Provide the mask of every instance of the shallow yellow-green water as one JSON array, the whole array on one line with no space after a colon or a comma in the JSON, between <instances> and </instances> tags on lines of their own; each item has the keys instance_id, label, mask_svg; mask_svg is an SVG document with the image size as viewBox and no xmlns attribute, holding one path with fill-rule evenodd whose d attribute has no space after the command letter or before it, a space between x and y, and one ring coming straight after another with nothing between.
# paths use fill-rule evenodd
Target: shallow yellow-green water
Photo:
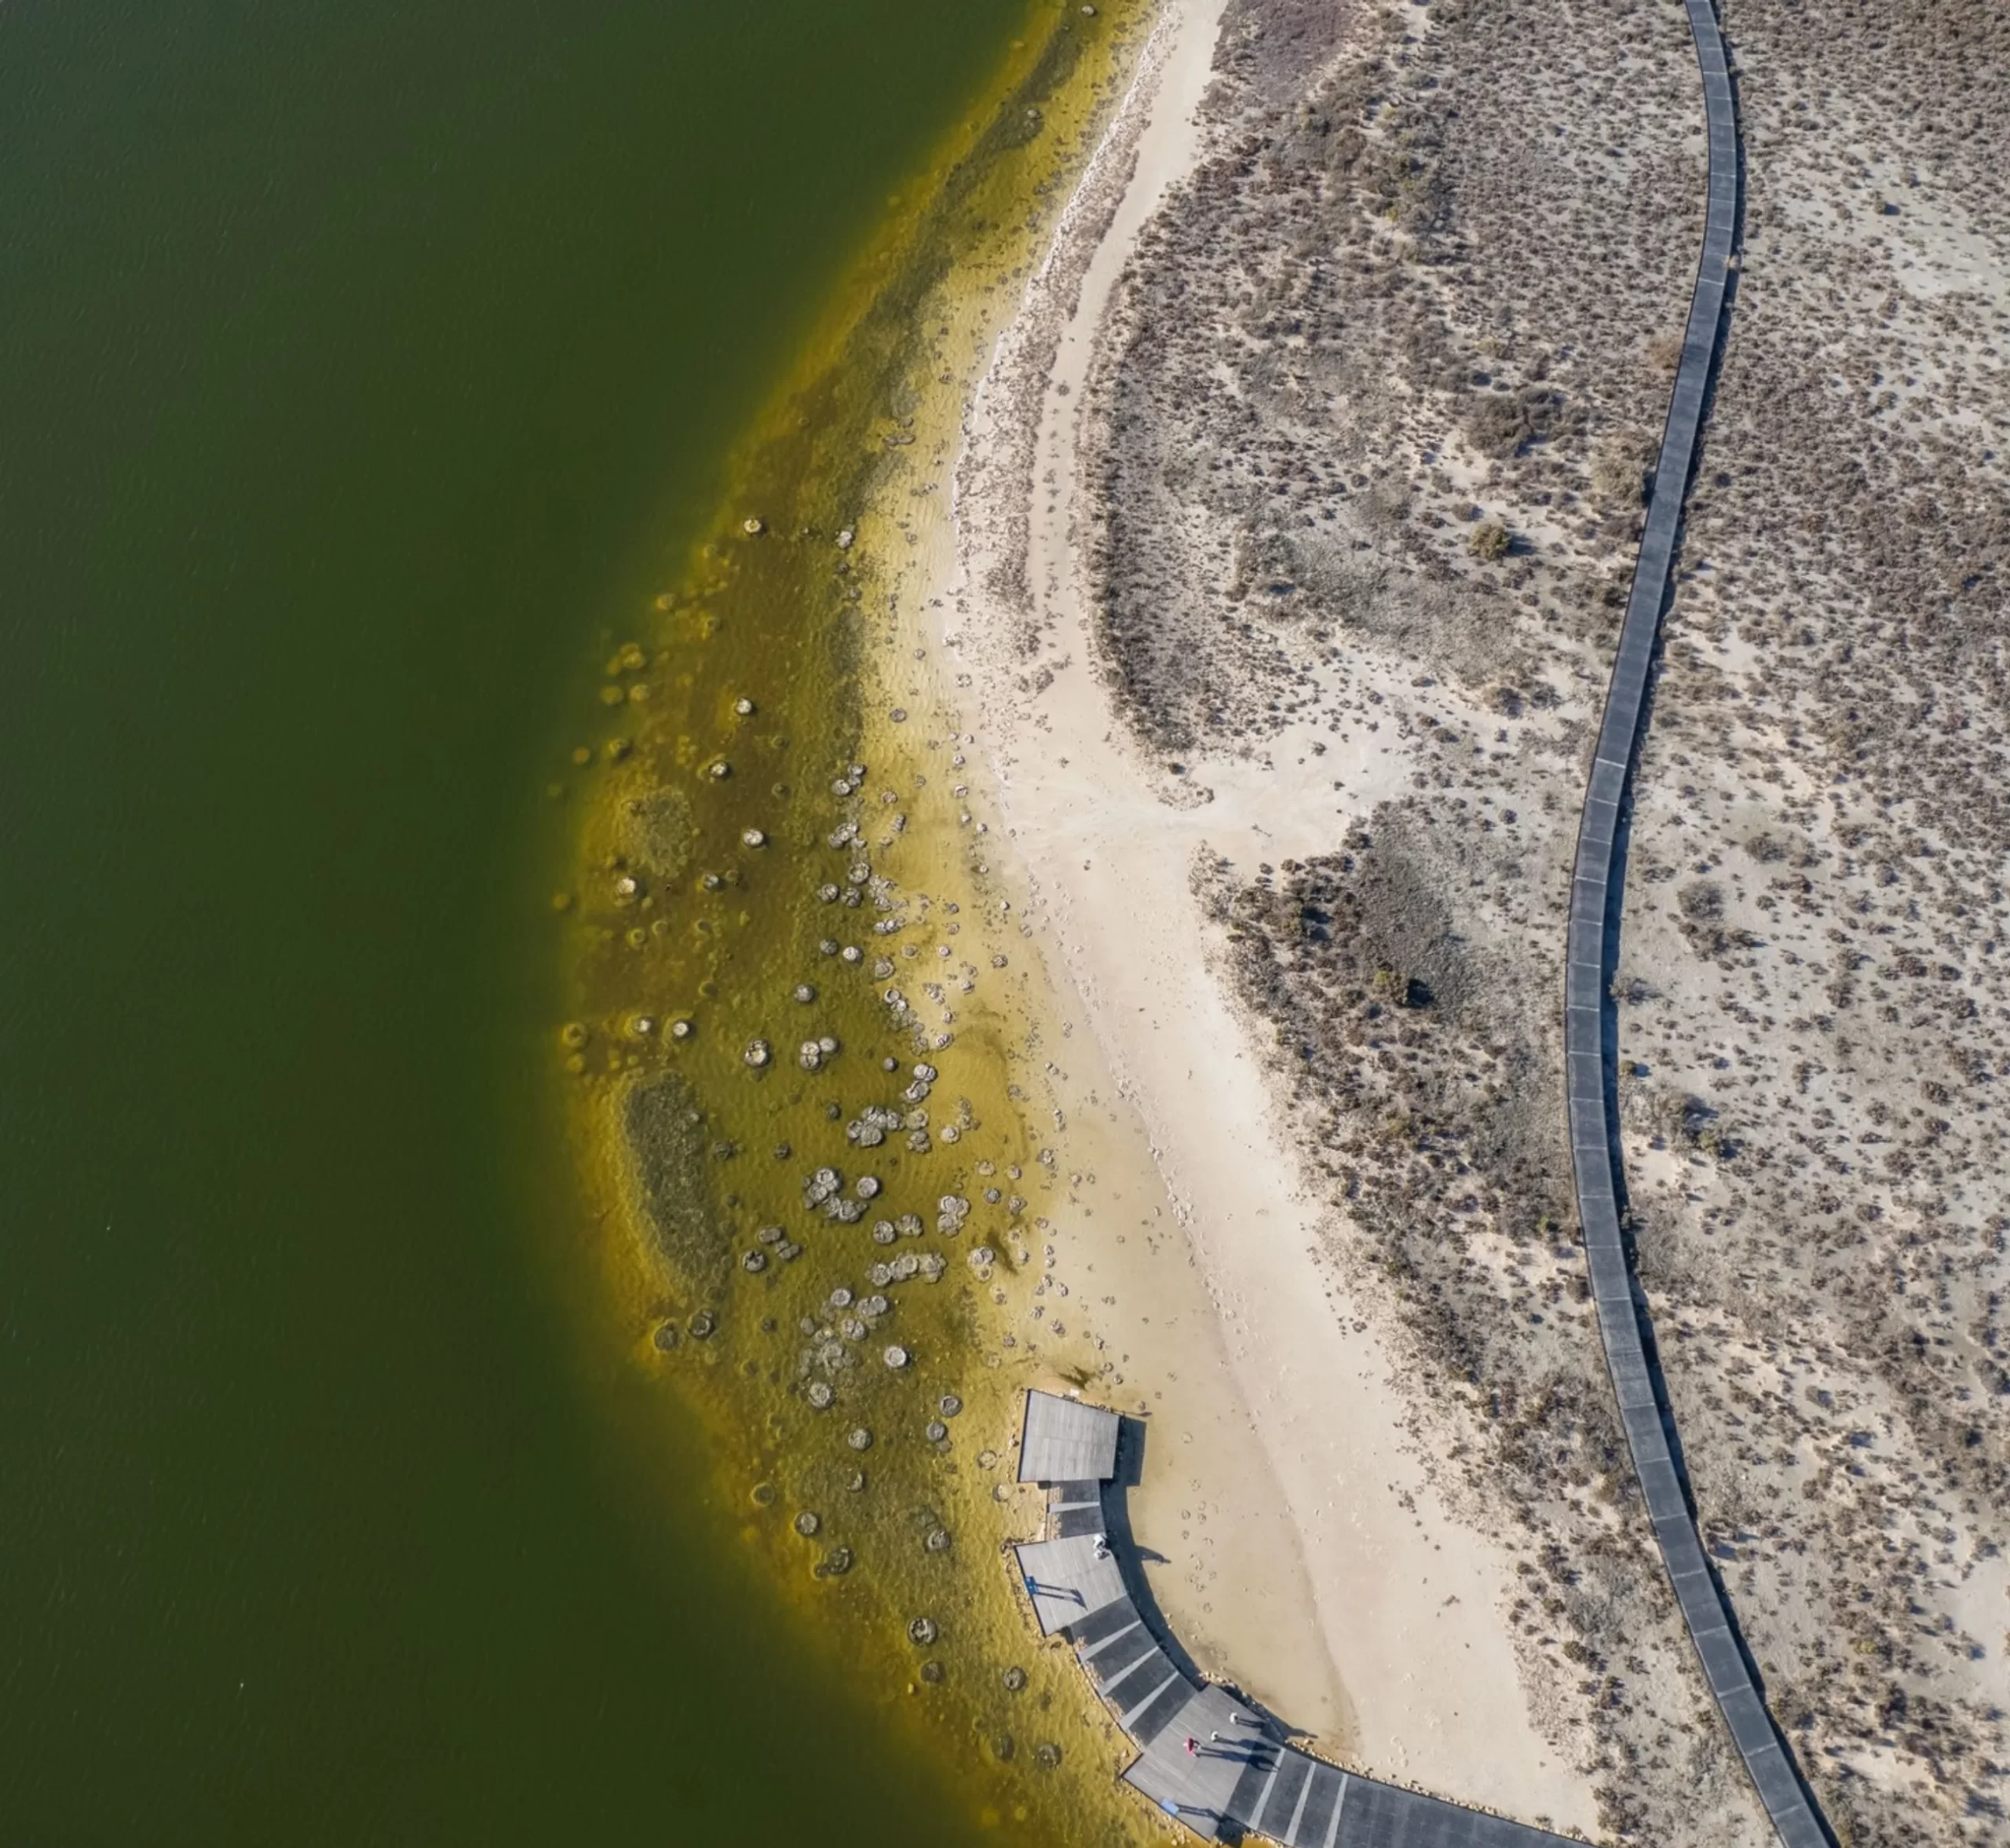
<instances>
[{"instance_id":1,"label":"shallow yellow-green water","mask_svg":"<svg viewBox=\"0 0 2010 1848\"><path fill-rule=\"evenodd\" d=\"M938 713L864 703L882 680L894 550L943 515L940 455L1000 315L1084 160L1133 52L1145 8L1042 7L978 114L902 198L737 456L727 502L608 646L565 778L576 816L575 877L552 900L576 1007L552 1041L591 1228L571 1257L600 1287L584 1339L616 1348L668 1418L700 1426L720 1517L805 1636L944 1762L976 1820L1032 1841L1145 1839L1156 1822L1115 1780L1128 1752L1062 1648L1041 1645L1016 1593L1006 1542L1036 1531L1037 1492L1012 1487L1018 1391L1035 1376L1003 1329L1005 1305L1038 1270L1046 1213L1062 1182L1013 1075L1027 1024L1013 980L1019 938L959 812L960 753Z\"/></svg>"}]
</instances>

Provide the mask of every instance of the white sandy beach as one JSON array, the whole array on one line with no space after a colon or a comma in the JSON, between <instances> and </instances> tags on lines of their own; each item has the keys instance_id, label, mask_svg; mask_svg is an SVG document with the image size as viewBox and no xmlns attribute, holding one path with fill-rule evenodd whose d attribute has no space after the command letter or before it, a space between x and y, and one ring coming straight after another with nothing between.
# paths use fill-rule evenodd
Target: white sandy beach
<instances>
[{"instance_id":1,"label":"white sandy beach","mask_svg":"<svg viewBox=\"0 0 2010 1848\"><path fill-rule=\"evenodd\" d=\"M1106 1396L1150 1415L1144 1483L1133 1502L1158 1598L1198 1660L1358 1767L1522 1817L1589 1832L1597 1814L1587 1777L1541 1735L1510 1636L1512 1568L1504 1549L1442 1505L1417 1452L1416 1408L1369 1306L1321 1254L1319 1207L1306 1195L1262 1051L1211 967L1220 944L1190 886L1197 856L1220 856L1244 869L1333 846L1407 766L1366 736L1317 756L1289 734L1255 757L1202 754L1181 776L1141 753L1098 680L1078 561L1077 443L1098 329L1127 253L1160 198L1193 165L1222 0L1171 0L1104 143L995 352L966 424L951 520L926 537L900 601L969 745L970 810L987 822L1052 986L1061 1035L1040 1054L1080 1210L1056 1231L1052 1280L1067 1284L1123 1379Z\"/></svg>"}]
</instances>

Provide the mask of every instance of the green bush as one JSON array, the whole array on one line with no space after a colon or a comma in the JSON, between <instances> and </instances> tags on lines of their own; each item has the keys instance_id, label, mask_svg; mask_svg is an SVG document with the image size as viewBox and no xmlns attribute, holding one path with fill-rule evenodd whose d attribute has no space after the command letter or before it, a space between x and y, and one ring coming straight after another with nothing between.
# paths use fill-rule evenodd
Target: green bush
<instances>
[{"instance_id":1,"label":"green bush","mask_svg":"<svg viewBox=\"0 0 2010 1848\"><path fill-rule=\"evenodd\" d=\"M1505 557L1511 549L1511 537L1504 524L1497 520L1487 520L1476 526L1469 539L1470 549L1475 557L1484 562L1495 562Z\"/></svg>"}]
</instances>

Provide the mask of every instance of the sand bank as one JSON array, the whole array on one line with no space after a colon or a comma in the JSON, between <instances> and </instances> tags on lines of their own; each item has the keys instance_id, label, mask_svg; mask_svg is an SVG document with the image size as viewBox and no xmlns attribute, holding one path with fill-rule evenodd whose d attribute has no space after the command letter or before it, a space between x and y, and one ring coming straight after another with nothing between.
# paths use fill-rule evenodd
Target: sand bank
<instances>
[{"instance_id":1,"label":"sand bank","mask_svg":"<svg viewBox=\"0 0 2010 1848\"><path fill-rule=\"evenodd\" d=\"M919 630L972 749L970 809L988 821L1059 998L1063 1043L1038 1061L1080 1177L1083 1213L1055 1242L1052 1276L1075 1287L1103 1352L1124 1357L1111 1400L1153 1412L1137 1522L1144 1546L1165 1556L1153 1588L1203 1660L1362 1767L1522 1815L1588 1828L1595 1811L1585 1780L1539 1733L1506 1619L1514 1581L1507 1554L1440 1502L1416 1450L1414 1406L1366 1301L1319 1251L1320 1207L1301 1189L1292 1141L1254 1033L1215 968L1222 945L1193 878L1201 856L1246 869L1337 845L1350 821L1394 789L1392 761L1371 740L1319 755L1287 731L1260 754L1211 760L1186 777L1138 749L1098 677L1080 560L1087 509L1076 473L1082 411L1106 305L1141 227L1196 159L1222 0L1171 5L975 396L955 479L953 535L936 534Z\"/></svg>"}]
</instances>

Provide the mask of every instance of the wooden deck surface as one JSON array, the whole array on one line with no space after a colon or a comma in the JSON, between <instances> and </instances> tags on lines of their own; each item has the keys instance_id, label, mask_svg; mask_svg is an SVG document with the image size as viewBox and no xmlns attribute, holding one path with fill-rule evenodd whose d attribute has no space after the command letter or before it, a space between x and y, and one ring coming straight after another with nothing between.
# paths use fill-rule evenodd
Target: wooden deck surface
<instances>
[{"instance_id":1,"label":"wooden deck surface","mask_svg":"<svg viewBox=\"0 0 2010 1848\"><path fill-rule=\"evenodd\" d=\"M1018 1474L1020 1482L1102 1481L1113 1476L1120 1424L1117 1415L1102 1408L1043 1392L1029 1393L1021 1439Z\"/></svg>"}]
</instances>

